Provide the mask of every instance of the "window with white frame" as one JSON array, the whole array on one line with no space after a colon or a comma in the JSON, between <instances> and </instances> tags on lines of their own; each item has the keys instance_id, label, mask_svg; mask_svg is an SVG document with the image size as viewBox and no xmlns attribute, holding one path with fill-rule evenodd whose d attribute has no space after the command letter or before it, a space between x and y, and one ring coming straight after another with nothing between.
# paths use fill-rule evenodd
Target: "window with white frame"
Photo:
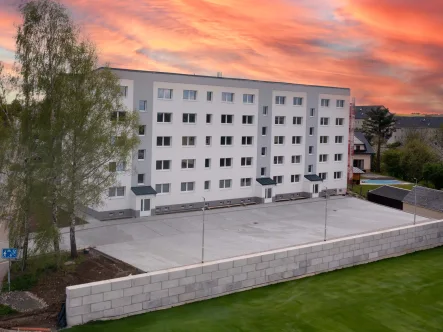
<instances>
[{"instance_id":1,"label":"window with white frame","mask_svg":"<svg viewBox=\"0 0 443 332\"><path fill-rule=\"evenodd\" d=\"M274 120L275 125L284 125L285 123L285 116L275 116L275 122Z\"/></svg>"},{"instance_id":2,"label":"window with white frame","mask_svg":"<svg viewBox=\"0 0 443 332\"><path fill-rule=\"evenodd\" d=\"M266 116L268 115L268 106L263 106L262 113L265 117Z\"/></svg>"},{"instance_id":3,"label":"window with white frame","mask_svg":"<svg viewBox=\"0 0 443 332\"><path fill-rule=\"evenodd\" d=\"M205 144L206 146L210 146L212 141L212 137L210 136L206 136L205 140Z\"/></svg>"},{"instance_id":4,"label":"window with white frame","mask_svg":"<svg viewBox=\"0 0 443 332\"><path fill-rule=\"evenodd\" d=\"M194 191L194 188L195 182L181 182L181 192L190 192Z\"/></svg>"},{"instance_id":5,"label":"window with white frame","mask_svg":"<svg viewBox=\"0 0 443 332\"><path fill-rule=\"evenodd\" d=\"M251 187L252 183L252 178L241 178L240 181L240 187Z\"/></svg>"},{"instance_id":6,"label":"window with white frame","mask_svg":"<svg viewBox=\"0 0 443 332\"><path fill-rule=\"evenodd\" d=\"M164 99L171 100L173 96L173 90L171 89L159 88L158 91L158 99Z\"/></svg>"},{"instance_id":7,"label":"window with white frame","mask_svg":"<svg viewBox=\"0 0 443 332\"><path fill-rule=\"evenodd\" d=\"M139 100L139 111L144 112L147 110L147 101L145 100Z\"/></svg>"},{"instance_id":8,"label":"window with white frame","mask_svg":"<svg viewBox=\"0 0 443 332\"><path fill-rule=\"evenodd\" d=\"M253 116L251 115L243 115L242 118L242 124L253 124Z\"/></svg>"},{"instance_id":9,"label":"window with white frame","mask_svg":"<svg viewBox=\"0 0 443 332\"><path fill-rule=\"evenodd\" d=\"M336 126L343 126L344 124L344 118L336 118Z\"/></svg>"},{"instance_id":10,"label":"window with white frame","mask_svg":"<svg viewBox=\"0 0 443 332\"><path fill-rule=\"evenodd\" d=\"M245 167L248 166L252 166L252 159L254 158L250 157L242 157L241 160L241 166Z\"/></svg>"},{"instance_id":11,"label":"window with white frame","mask_svg":"<svg viewBox=\"0 0 443 332\"><path fill-rule=\"evenodd\" d=\"M310 108L310 117L314 117L315 115L315 108Z\"/></svg>"},{"instance_id":12,"label":"window with white frame","mask_svg":"<svg viewBox=\"0 0 443 332\"><path fill-rule=\"evenodd\" d=\"M337 162L341 162L343 159L343 154L339 153L341 154L335 154L334 156L334 160Z\"/></svg>"},{"instance_id":13,"label":"window with white frame","mask_svg":"<svg viewBox=\"0 0 443 332\"><path fill-rule=\"evenodd\" d=\"M139 149L138 152L137 157L138 155L138 160L141 161L145 159L145 155L146 151L145 149Z\"/></svg>"},{"instance_id":14,"label":"window with white frame","mask_svg":"<svg viewBox=\"0 0 443 332\"><path fill-rule=\"evenodd\" d=\"M300 182L300 175L298 174L294 174L292 175L291 176L291 183L296 183Z\"/></svg>"},{"instance_id":15,"label":"window with white frame","mask_svg":"<svg viewBox=\"0 0 443 332\"><path fill-rule=\"evenodd\" d=\"M309 136L313 136L314 134L314 127L310 127L309 130Z\"/></svg>"},{"instance_id":16,"label":"window with white frame","mask_svg":"<svg viewBox=\"0 0 443 332\"><path fill-rule=\"evenodd\" d=\"M345 101L343 100L336 100L336 107L339 108L344 108L344 105Z\"/></svg>"},{"instance_id":17,"label":"window with white frame","mask_svg":"<svg viewBox=\"0 0 443 332\"><path fill-rule=\"evenodd\" d=\"M196 137L194 136L182 136L182 146L195 146L196 144Z\"/></svg>"},{"instance_id":18,"label":"window with white frame","mask_svg":"<svg viewBox=\"0 0 443 332\"><path fill-rule=\"evenodd\" d=\"M206 180L205 182L204 180L204 190L208 191L209 189L210 191L210 185L211 181L210 180Z\"/></svg>"},{"instance_id":19,"label":"window with white frame","mask_svg":"<svg viewBox=\"0 0 443 332\"><path fill-rule=\"evenodd\" d=\"M116 171L118 172L122 172L126 171L126 166L127 166L125 161L121 161L116 163Z\"/></svg>"},{"instance_id":20,"label":"window with white frame","mask_svg":"<svg viewBox=\"0 0 443 332\"><path fill-rule=\"evenodd\" d=\"M196 119L197 115L194 113L184 113L183 116L183 123L196 123Z\"/></svg>"},{"instance_id":21,"label":"window with white frame","mask_svg":"<svg viewBox=\"0 0 443 332\"><path fill-rule=\"evenodd\" d=\"M280 105L285 105L286 97L284 96L276 96L275 99L275 104Z\"/></svg>"},{"instance_id":22,"label":"window with white frame","mask_svg":"<svg viewBox=\"0 0 443 332\"><path fill-rule=\"evenodd\" d=\"M232 158L220 158L220 167L232 167Z\"/></svg>"},{"instance_id":23,"label":"window with white frame","mask_svg":"<svg viewBox=\"0 0 443 332\"><path fill-rule=\"evenodd\" d=\"M274 156L274 165L280 165L284 164L284 156Z\"/></svg>"},{"instance_id":24,"label":"window with white frame","mask_svg":"<svg viewBox=\"0 0 443 332\"><path fill-rule=\"evenodd\" d=\"M324 126L328 126L329 124L329 118L327 117L321 117L320 120L320 125Z\"/></svg>"},{"instance_id":25,"label":"window with white frame","mask_svg":"<svg viewBox=\"0 0 443 332\"><path fill-rule=\"evenodd\" d=\"M226 92L222 92L222 102L224 102L233 103L234 101L234 93Z\"/></svg>"},{"instance_id":26,"label":"window with white frame","mask_svg":"<svg viewBox=\"0 0 443 332\"><path fill-rule=\"evenodd\" d=\"M275 181L277 185L279 185L283 183L283 176L281 175L277 175L279 176L273 176L273 180Z\"/></svg>"},{"instance_id":27,"label":"window with white frame","mask_svg":"<svg viewBox=\"0 0 443 332\"><path fill-rule=\"evenodd\" d=\"M324 107L329 107L329 104L330 100L328 99L321 99L321 106Z\"/></svg>"},{"instance_id":28,"label":"window with white frame","mask_svg":"<svg viewBox=\"0 0 443 332\"><path fill-rule=\"evenodd\" d=\"M160 123L171 123L172 121L172 113L157 113L157 122Z\"/></svg>"},{"instance_id":29,"label":"window with white frame","mask_svg":"<svg viewBox=\"0 0 443 332\"><path fill-rule=\"evenodd\" d=\"M334 172L334 179L341 179L342 177L342 172L340 171L336 171L338 172Z\"/></svg>"},{"instance_id":30,"label":"window with white frame","mask_svg":"<svg viewBox=\"0 0 443 332\"><path fill-rule=\"evenodd\" d=\"M242 136L241 144L244 146L249 146L253 145L253 136Z\"/></svg>"},{"instance_id":31,"label":"window with white frame","mask_svg":"<svg viewBox=\"0 0 443 332\"><path fill-rule=\"evenodd\" d=\"M126 112L124 111L116 111L111 113L111 121L125 121L126 117Z\"/></svg>"},{"instance_id":32,"label":"window with white frame","mask_svg":"<svg viewBox=\"0 0 443 332\"><path fill-rule=\"evenodd\" d=\"M233 115L231 114L222 114L221 117L221 123L224 124L232 124L233 122Z\"/></svg>"},{"instance_id":33,"label":"window with white frame","mask_svg":"<svg viewBox=\"0 0 443 332\"><path fill-rule=\"evenodd\" d=\"M302 125L302 117L293 117L293 125Z\"/></svg>"},{"instance_id":34,"label":"window with white frame","mask_svg":"<svg viewBox=\"0 0 443 332\"><path fill-rule=\"evenodd\" d=\"M267 152L267 148L266 147L262 147L261 150L261 156L266 156Z\"/></svg>"},{"instance_id":35,"label":"window with white frame","mask_svg":"<svg viewBox=\"0 0 443 332\"><path fill-rule=\"evenodd\" d=\"M162 184L156 184L155 186L155 190L157 193L158 194L165 194L170 193L170 183L164 183Z\"/></svg>"},{"instance_id":36,"label":"window with white frame","mask_svg":"<svg viewBox=\"0 0 443 332\"><path fill-rule=\"evenodd\" d=\"M320 144L328 144L328 138L330 137L326 136L320 136Z\"/></svg>"},{"instance_id":37,"label":"window with white frame","mask_svg":"<svg viewBox=\"0 0 443 332\"><path fill-rule=\"evenodd\" d=\"M182 159L181 162L181 169L194 169L195 167L195 159Z\"/></svg>"},{"instance_id":38,"label":"window with white frame","mask_svg":"<svg viewBox=\"0 0 443 332\"><path fill-rule=\"evenodd\" d=\"M311 155L313 154L313 146L309 146L308 149L308 154Z\"/></svg>"},{"instance_id":39,"label":"window with white frame","mask_svg":"<svg viewBox=\"0 0 443 332\"><path fill-rule=\"evenodd\" d=\"M195 90L184 90L183 93L183 100L193 100L193 101L197 100L197 91Z\"/></svg>"},{"instance_id":40,"label":"window with white frame","mask_svg":"<svg viewBox=\"0 0 443 332\"><path fill-rule=\"evenodd\" d=\"M171 146L172 138L171 136L157 136L156 140L156 144L158 147L163 146Z\"/></svg>"},{"instance_id":41,"label":"window with white frame","mask_svg":"<svg viewBox=\"0 0 443 332\"><path fill-rule=\"evenodd\" d=\"M286 137L282 136L274 136L274 145L283 145L284 143L284 138Z\"/></svg>"},{"instance_id":42,"label":"window with white frame","mask_svg":"<svg viewBox=\"0 0 443 332\"><path fill-rule=\"evenodd\" d=\"M308 165L308 173L312 173L313 171L313 165L311 164L312 165Z\"/></svg>"},{"instance_id":43,"label":"window with white frame","mask_svg":"<svg viewBox=\"0 0 443 332\"><path fill-rule=\"evenodd\" d=\"M139 136L145 136L145 134L146 126L144 125L140 125L139 128L138 132Z\"/></svg>"},{"instance_id":44,"label":"window with white frame","mask_svg":"<svg viewBox=\"0 0 443 332\"><path fill-rule=\"evenodd\" d=\"M138 174L137 177L137 182L140 186L140 184L144 184L145 176L145 174Z\"/></svg>"},{"instance_id":45,"label":"window with white frame","mask_svg":"<svg viewBox=\"0 0 443 332\"><path fill-rule=\"evenodd\" d=\"M292 136L292 144L296 144L298 145L302 143L302 136Z\"/></svg>"},{"instance_id":46,"label":"window with white frame","mask_svg":"<svg viewBox=\"0 0 443 332\"><path fill-rule=\"evenodd\" d=\"M156 163L156 170L170 170L171 168L171 160L157 160Z\"/></svg>"},{"instance_id":47,"label":"window with white frame","mask_svg":"<svg viewBox=\"0 0 443 332\"><path fill-rule=\"evenodd\" d=\"M207 124L211 124L212 122L212 114L206 114L206 122Z\"/></svg>"},{"instance_id":48,"label":"window with white frame","mask_svg":"<svg viewBox=\"0 0 443 332\"><path fill-rule=\"evenodd\" d=\"M262 136L266 136L267 134L267 127L262 127Z\"/></svg>"},{"instance_id":49,"label":"window with white frame","mask_svg":"<svg viewBox=\"0 0 443 332\"><path fill-rule=\"evenodd\" d=\"M255 95L253 94L243 94L243 103L248 104L253 104L255 99Z\"/></svg>"},{"instance_id":50,"label":"window with white frame","mask_svg":"<svg viewBox=\"0 0 443 332\"><path fill-rule=\"evenodd\" d=\"M319 162L321 163L323 163L327 162L328 158L328 155L326 154L320 154L319 157Z\"/></svg>"},{"instance_id":51,"label":"window with white frame","mask_svg":"<svg viewBox=\"0 0 443 332\"><path fill-rule=\"evenodd\" d=\"M232 180L230 179L223 179L219 181L219 188L222 189L227 189L231 188L232 184Z\"/></svg>"},{"instance_id":52,"label":"window with white frame","mask_svg":"<svg viewBox=\"0 0 443 332\"><path fill-rule=\"evenodd\" d=\"M231 146L233 143L233 136L221 136L220 141L220 145L225 146Z\"/></svg>"},{"instance_id":53,"label":"window with white frame","mask_svg":"<svg viewBox=\"0 0 443 332\"><path fill-rule=\"evenodd\" d=\"M294 155L292 156L291 157L291 163L296 164L300 164L301 162L301 155Z\"/></svg>"},{"instance_id":54,"label":"window with white frame","mask_svg":"<svg viewBox=\"0 0 443 332\"><path fill-rule=\"evenodd\" d=\"M327 172L322 172L318 174L321 179L323 180L327 180Z\"/></svg>"},{"instance_id":55,"label":"window with white frame","mask_svg":"<svg viewBox=\"0 0 443 332\"><path fill-rule=\"evenodd\" d=\"M205 158L205 168L210 168L211 166L211 159L209 158Z\"/></svg>"},{"instance_id":56,"label":"window with white frame","mask_svg":"<svg viewBox=\"0 0 443 332\"><path fill-rule=\"evenodd\" d=\"M296 106L302 106L303 104L303 98L301 97L293 97L293 105Z\"/></svg>"},{"instance_id":57,"label":"window with white frame","mask_svg":"<svg viewBox=\"0 0 443 332\"><path fill-rule=\"evenodd\" d=\"M108 191L108 196L111 197L124 197L125 195L125 187L123 186L118 186L116 187L110 187Z\"/></svg>"},{"instance_id":58,"label":"window with white frame","mask_svg":"<svg viewBox=\"0 0 443 332\"><path fill-rule=\"evenodd\" d=\"M338 144L342 144L344 140L344 137L342 136L335 136L335 143Z\"/></svg>"},{"instance_id":59,"label":"window with white frame","mask_svg":"<svg viewBox=\"0 0 443 332\"><path fill-rule=\"evenodd\" d=\"M120 94L124 97L126 97L128 93L128 86L120 86Z\"/></svg>"},{"instance_id":60,"label":"window with white frame","mask_svg":"<svg viewBox=\"0 0 443 332\"><path fill-rule=\"evenodd\" d=\"M207 101L212 101L213 99L213 92L211 91L207 91Z\"/></svg>"}]
</instances>

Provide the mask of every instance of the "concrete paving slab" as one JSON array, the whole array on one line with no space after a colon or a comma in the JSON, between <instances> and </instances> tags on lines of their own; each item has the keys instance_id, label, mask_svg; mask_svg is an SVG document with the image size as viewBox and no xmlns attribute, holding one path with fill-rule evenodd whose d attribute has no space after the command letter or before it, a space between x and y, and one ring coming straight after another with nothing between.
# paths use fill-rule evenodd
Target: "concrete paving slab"
<instances>
[{"instance_id":1,"label":"concrete paving slab","mask_svg":"<svg viewBox=\"0 0 443 332\"><path fill-rule=\"evenodd\" d=\"M205 261L209 261L281 248L323 240L325 217L325 199L321 198L292 202L286 202L227 209L211 210L205 212ZM77 241L80 246L96 246L98 250L134 266L144 271L153 271L201 262L202 232L202 211L141 218L134 218L117 222L88 225L77 231ZM348 197L332 197L328 201L328 212L327 235L328 239L342 237L410 224L413 222L413 215L408 213L354 198ZM69 245L69 234L63 233L63 246ZM427 218L417 217L417 222L425 222Z\"/></svg>"}]
</instances>

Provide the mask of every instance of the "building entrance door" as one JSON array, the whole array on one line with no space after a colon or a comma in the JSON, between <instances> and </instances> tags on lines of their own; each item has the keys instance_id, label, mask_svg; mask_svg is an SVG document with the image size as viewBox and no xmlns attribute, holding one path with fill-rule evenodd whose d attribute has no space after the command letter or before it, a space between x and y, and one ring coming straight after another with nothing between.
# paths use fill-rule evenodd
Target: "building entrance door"
<instances>
[{"instance_id":1,"label":"building entrance door","mask_svg":"<svg viewBox=\"0 0 443 332\"><path fill-rule=\"evenodd\" d=\"M265 191L265 198L264 203L268 203L272 202L272 188L266 188Z\"/></svg>"},{"instance_id":2,"label":"building entrance door","mask_svg":"<svg viewBox=\"0 0 443 332\"><path fill-rule=\"evenodd\" d=\"M150 216L151 214L151 204L150 199L141 199L141 205L140 212L140 216Z\"/></svg>"}]
</instances>

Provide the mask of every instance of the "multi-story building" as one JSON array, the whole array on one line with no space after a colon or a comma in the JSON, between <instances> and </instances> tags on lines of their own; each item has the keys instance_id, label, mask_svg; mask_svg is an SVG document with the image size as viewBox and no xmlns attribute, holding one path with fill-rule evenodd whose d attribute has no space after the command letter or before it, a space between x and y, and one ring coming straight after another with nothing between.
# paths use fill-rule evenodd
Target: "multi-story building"
<instances>
[{"instance_id":1,"label":"multi-story building","mask_svg":"<svg viewBox=\"0 0 443 332\"><path fill-rule=\"evenodd\" d=\"M132 165L127 165L128 170L118 175L118 183L104 196L102 205L88 209L91 214L100 219L106 219L168 213L198 209L232 205L260 203L317 196L326 190L331 194L345 194L347 181L350 89L241 79L119 69L112 69L120 79L125 105L129 109L140 113L140 144L132 159Z\"/></svg>"}]
</instances>

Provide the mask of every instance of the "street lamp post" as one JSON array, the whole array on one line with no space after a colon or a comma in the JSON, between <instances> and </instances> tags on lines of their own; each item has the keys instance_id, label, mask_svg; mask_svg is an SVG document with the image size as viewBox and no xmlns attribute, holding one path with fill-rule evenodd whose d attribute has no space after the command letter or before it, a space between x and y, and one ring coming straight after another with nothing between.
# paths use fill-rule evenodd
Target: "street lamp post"
<instances>
[{"instance_id":1,"label":"street lamp post","mask_svg":"<svg viewBox=\"0 0 443 332\"><path fill-rule=\"evenodd\" d=\"M416 215L417 199L417 178L413 178L415 179L414 194L414 226L416 223Z\"/></svg>"},{"instance_id":2,"label":"street lamp post","mask_svg":"<svg viewBox=\"0 0 443 332\"><path fill-rule=\"evenodd\" d=\"M206 206L205 201L205 197L202 197L204 202L202 210L203 211L202 216L202 255L201 262L204 263L204 248L205 244L204 240L205 234L205 208Z\"/></svg>"},{"instance_id":3,"label":"street lamp post","mask_svg":"<svg viewBox=\"0 0 443 332\"><path fill-rule=\"evenodd\" d=\"M326 201L325 208L325 217L324 234L324 241L326 241L327 233L327 219L328 203L328 198L327 187L325 187L325 197Z\"/></svg>"}]
</instances>

